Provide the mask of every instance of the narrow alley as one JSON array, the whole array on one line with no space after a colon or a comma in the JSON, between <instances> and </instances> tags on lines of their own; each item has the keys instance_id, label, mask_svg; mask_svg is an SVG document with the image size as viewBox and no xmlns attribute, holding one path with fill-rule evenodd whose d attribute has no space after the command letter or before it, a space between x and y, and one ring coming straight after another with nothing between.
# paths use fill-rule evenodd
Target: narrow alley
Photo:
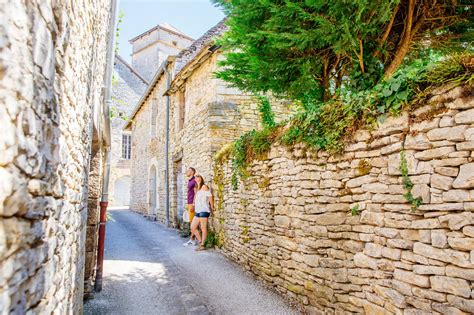
<instances>
[{"instance_id":1,"label":"narrow alley","mask_svg":"<svg viewBox=\"0 0 474 315\"><path fill-rule=\"evenodd\" d=\"M158 223L147 220L139 215L127 210L114 210L110 212L113 219L108 221L107 226L106 247L104 267L104 283L103 290L95 295L94 299L85 302L85 314L292 314L297 314L298 310L291 308L287 301L265 287L235 264L213 250L196 253L192 247L182 247L183 240L175 230L167 229Z\"/></svg>"}]
</instances>

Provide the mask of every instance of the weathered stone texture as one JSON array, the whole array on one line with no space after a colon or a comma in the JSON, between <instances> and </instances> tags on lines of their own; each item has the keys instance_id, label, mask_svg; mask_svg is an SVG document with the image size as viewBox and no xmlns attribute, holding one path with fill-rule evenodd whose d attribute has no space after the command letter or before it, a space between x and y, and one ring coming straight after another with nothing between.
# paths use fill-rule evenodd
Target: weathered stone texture
<instances>
[{"instance_id":1,"label":"weathered stone texture","mask_svg":"<svg viewBox=\"0 0 474 315\"><path fill-rule=\"evenodd\" d=\"M82 310L84 268L85 260L84 252L86 231L89 157L91 146L92 108L101 102L104 78L106 43L109 21L109 1L88 1L73 5L68 1L21 1L13 0L0 3L0 120L1 129L0 136L0 314L80 314Z\"/></svg>"},{"instance_id":2,"label":"weathered stone texture","mask_svg":"<svg viewBox=\"0 0 474 315\"><path fill-rule=\"evenodd\" d=\"M465 86L461 94L458 88L437 96L447 106L456 106L456 110L446 112L428 121L412 123L407 114L387 121L374 132L358 131L354 138L356 142L339 156L330 156L324 152L316 152L299 145L289 148L275 143L267 157L254 161L248 168L249 177L239 182L239 188L234 192L231 187L231 164L225 164L218 172L222 177L214 189L222 192L213 224L222 245L222 252L285 294L307 306L309 311L336 313L358 312L370 314L429 314L433 313L460 314L473 312L472 282L474 275L474 216L473 191L474 175L473 147L456 145L466 141L474 124L471 118L474 104L472 95L460 102L455 99L456 95L467 95ZM422 198L422 205L414 212L405 199L400 170L400 151L404 146L410 178L414 184L412 193ZM368 173L360 173L360 163L367 163L371 166ZM351 209L357 206L359 214L351 215Z\"/></svg>"}]
</instances>

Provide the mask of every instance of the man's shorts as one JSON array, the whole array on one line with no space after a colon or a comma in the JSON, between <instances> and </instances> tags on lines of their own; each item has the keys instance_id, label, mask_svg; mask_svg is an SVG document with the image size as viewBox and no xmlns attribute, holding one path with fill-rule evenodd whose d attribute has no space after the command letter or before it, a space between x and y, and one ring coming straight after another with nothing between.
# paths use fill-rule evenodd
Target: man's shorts
<instances>
[{"instance_id":1,"label":"man's shorts","mask_svg":"<svg viewBox=\"0 0 474 315\"><path fill-rule=\"evenodd\" d=\"M187 208L189 215L189 222L192 222L195 215L194 206L193 204L187 204Z\"/></svg>"},{"instance_id":2,"label":"man's shorts","mask_svg":"<svg viewBox=\"0 0 474 315\"><path fill-rule=\"evenodd\" d=\"M201 212L194 214L197 216L195 217L202 218L209 218L210 214L209 212Z\"/></svg>"}]
</instances>

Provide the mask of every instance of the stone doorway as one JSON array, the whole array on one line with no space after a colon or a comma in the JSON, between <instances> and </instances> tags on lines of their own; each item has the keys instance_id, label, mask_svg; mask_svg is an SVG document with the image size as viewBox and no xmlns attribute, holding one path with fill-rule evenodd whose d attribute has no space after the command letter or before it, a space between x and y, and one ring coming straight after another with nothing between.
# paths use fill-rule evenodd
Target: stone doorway
<instances>
[{"instance_id":1,"label":"stone doorway","mask_svg":"<svg viewBox=\"0 0 474 315\"><path fill-rule=\"evenodd\" d=\"M129 206L130 202L130 194L131 180L130 176L123 176L116 180L114 186L114 206Z\"/></svg>"}]
</instances>

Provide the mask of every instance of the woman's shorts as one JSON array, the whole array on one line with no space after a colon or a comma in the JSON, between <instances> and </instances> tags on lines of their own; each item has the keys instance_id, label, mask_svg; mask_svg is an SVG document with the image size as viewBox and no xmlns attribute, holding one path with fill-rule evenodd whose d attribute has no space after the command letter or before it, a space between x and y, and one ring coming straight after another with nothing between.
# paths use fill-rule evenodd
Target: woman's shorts
<instances>
[{"instance_id":1,"label":"woman's shorts","mask_svg":"<svg viewBox=\"0 0 474 315\"><path fill-rule=\"evenodd\" d=\"M195 213L195 217L202 218L207 218L211 215L210 214L209 212L197 212L199 213Z\"/></svg>"}]
</instances>

